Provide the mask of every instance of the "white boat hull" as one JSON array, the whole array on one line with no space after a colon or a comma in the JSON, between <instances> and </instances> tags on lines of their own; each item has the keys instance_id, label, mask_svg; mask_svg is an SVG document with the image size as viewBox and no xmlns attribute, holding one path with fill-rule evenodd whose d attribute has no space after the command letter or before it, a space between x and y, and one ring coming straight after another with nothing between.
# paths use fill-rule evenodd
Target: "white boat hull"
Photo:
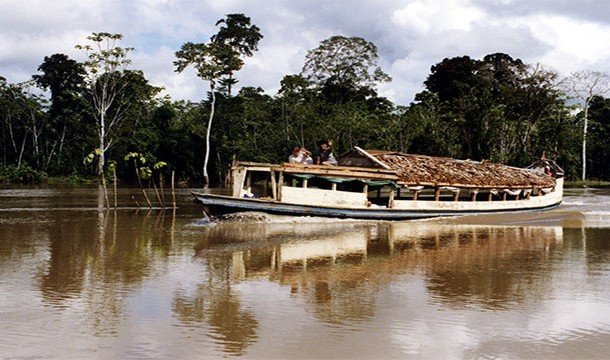
<instances>
[{"instance_id":1,"label":"white boat hull","mask_svg":"<svg viewBox=\"0 0 610 360\"><path fill-rule=\"evenodd\" d=\"M193 192L194 197L209 209L211 213L228 213L248 211L258 211L276 214L299 216L312 216L363 219L388 220L396 220L439 217L508 212L522 212L548 210L561 205L563 193L563 179L559 179L554 191L545 195L533 196L528 199L500 201L479 201L475 202L457 201L403 200L395 200L393 208L374 207L334 206L310 205L303 203L290 203L273 200L246 198L239 198L231 196L208 194Z\"/></svg>"}]
</instances>

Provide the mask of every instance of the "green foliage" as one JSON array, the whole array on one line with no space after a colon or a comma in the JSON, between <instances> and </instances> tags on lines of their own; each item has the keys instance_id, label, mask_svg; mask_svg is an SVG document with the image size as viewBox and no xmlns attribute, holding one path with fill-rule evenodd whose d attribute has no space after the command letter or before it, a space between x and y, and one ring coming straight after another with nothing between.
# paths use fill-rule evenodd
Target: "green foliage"
<instances>
[{"instance_id":1,"label":"green foliage","mask_svg":"<svg viewBox=\"0 0 610 360\"><path fill-rule=\"evenodd\" d=\"M330 85L360 89L374 89L376 84L391 81L390 76L383 72L377 65L378 57L377 48L374 44L359 37L333 36L321 42L317 48L309 51L306 56L305 64L302 70L303 76L319 86Z\"/></svg>"},{"instance_id":2,"label":"green foliage","mask_svg":"<svg viewBox=\"0 0 610 360\"><path fill-rule=\"evenodd\" d=\"M209 81L212 88L218 79L224 74L239 70L243 65L243 61L239 59L238 54L231 46L221 43L201 43L197 44L187 41L175 55L177 59L174 63L175 68L177 72L182 72L189 66L193 66L197 72L197 75L203 80Z\"/></svg>"},{"instance_id":3,"label":"green foliage","mask_svg":"<svg viewBox=\"0 0 610 360\"><path fill-rule=\"evenodd\" d=\"M152 175L152 170L148 167L139 167L138 170L141 178L145 180L150 178Z\"/></svg>"},{"instance_id":4,"label":"green foliage","mask_svg":"<svg viewBox=\"0 0 610 360\"><path fill-rule=\"evenodd\" d=\"M123 39L121 34L94 33L88 38L89 44L76 46L88 55L86 63L79 63L62 54L47 56L30 83L11 84L0 76L0 180L15 182L43 182L47 175L67 175L76 182L92 173L93 164L108 164L107 170L127 181L147 179L155 173L162 180L168 160L179 179L199 182L202 178L201 169L210 161L211 183L219 185L227 176L232 160L284 162L294 146L304 146L315 153L318 140L333 139L335 156L355 146L478 160L487 159L518 166L526 165L545 152L565 169L568 178L577 178L582 164L580 155L583 135L583 114L566 104L566 96L558 87L558 75L538 65L532 66L501 52L477 59L466 56L445 59L432 66L423 89L408 106L395 104L376 93L376 86L391 79L379 68L377 49L374 44L357 37L332 36L307 54L302 73L283 76L277 95L267 94L263 88L245 86L234 96L230 90L238 81L232 76L243 67L245 57L254 55L262 35L244 14L231 14L217 22L218 32L206 42L184 44L176 54L174 65L178 73L192 66L201 79L210 83L210 90L199 103L158 97L162 88L151 85L142 71L125 69L131 49L116 46ZM610 180L610 124L610 100L598 95L590 101L587 164L591 178ZM50 91L50 98L46 99L30 89L33 84Z\"/></svg>"},{"instance_id":5,"label":"green foliage","mask_svg":"<svg viewBox=\"0 0 610 360\"><path fill-rule=\"evenodd\" d=\"M146 163L146 159L142 153L134 152L129 152L124 158L125 161L134 160L132 161L138 162L142 164L144 164Z\"/></svg>"},{"instance_id":6,"label":"green foliage","mask_svg":"<svg viewBox=\"0 0 610 360\"><path fill-rule=\"evenodd\" d=\"M10 166L0 171L0 181L2 182L14 184L22 184L27 185L38 184L46 182L48 177L45 172L36 170L26 164L19 167L15 166Z\"/></svg>"},{"instance_id":7,"label":"green foliage","mask_svg":"<svg viewBox=\"0 0 610 360\"><path fill-rule=\"evenodd\" d=\"M160 162L155 163L153 167L156 170L162 170L163 168L168 166L168 164L167 163L163 161L158 161Z\"/></svg>"}]
</instances>

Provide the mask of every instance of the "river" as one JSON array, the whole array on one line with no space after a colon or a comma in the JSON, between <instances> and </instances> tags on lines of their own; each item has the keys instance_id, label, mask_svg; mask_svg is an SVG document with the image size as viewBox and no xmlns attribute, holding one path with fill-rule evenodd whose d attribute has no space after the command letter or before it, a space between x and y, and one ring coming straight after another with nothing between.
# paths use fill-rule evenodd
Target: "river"
<instances>
[{"instance_id":1,"label":"river","mask_svg":"<svg viewBox=\"0 0 610 360\"><path fill-rule=\"evenodd\" d=\"M253 214L208 220L186 190L178 192L178 210L135 209L131 198L138 193L126 188L119 192L119 210L100 209L97 189L78 188L74 189L0 189L0 358L10 359L238 358L258 359L343 358L458 359L465 358L540 359L607 358L610 351L610 190L568 190L562 206L549 212L395 222L378 222L282 217Z\"/></svg>"}]
</instances>

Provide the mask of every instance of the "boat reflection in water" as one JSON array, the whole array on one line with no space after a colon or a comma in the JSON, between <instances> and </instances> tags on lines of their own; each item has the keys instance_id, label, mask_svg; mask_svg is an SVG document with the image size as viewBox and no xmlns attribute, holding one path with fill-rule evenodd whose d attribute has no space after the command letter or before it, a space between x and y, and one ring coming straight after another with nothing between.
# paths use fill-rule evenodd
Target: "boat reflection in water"
<instances>
[{"instance_id":1,"label":"boat reflection in water","mask_svg":"<svg viewBox=\"0 0 610 360\"><path fill-rule=\"evenodd\" d=\"M562 227L516 227L464 225L445 225L433 222L375 223L270 224L232 223L221 223L210 229L205 239L196 248L197 255L217 264L222 257L226 272L216 274L234 282L264 277L290 288L290 293L303 295L318 319L330 323L364 319L374 314L377 294L383 286L406 280L403 275L426 279L425 286L435 299L456 306L469 306L475 304L488 309L499 309L525 298L528 292L537 293L544 290L549 271L546 266L556 248L562 249Z\"/></svg>"}]
</instances>

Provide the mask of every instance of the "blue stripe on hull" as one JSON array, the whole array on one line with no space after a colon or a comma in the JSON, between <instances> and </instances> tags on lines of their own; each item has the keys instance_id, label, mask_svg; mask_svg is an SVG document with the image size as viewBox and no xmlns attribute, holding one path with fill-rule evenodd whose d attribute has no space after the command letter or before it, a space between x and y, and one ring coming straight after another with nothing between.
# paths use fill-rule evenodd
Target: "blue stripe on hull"
<instances>
[{"instance_id":1,"label":"blue stripe on hull","mask_svg":"<svg viewBox=\"0 0 610 360\"><path fill-rule=\"evenodd\" d=\"M266 201L258 199L243 199L226 196L209 194L193 193L196 199L209 208L212 213L221 213L219 214L247 211L257 211L283 215L328 217L362 219L391 220L397 220L425 218L451 216L507 212L518 212L548 210L559 206L561 202L547 206L534 208L507 210L479 210L443 211L423 210L417 211L379 208L375 209L353 209L311 206L306 205L286 204Z\"/></svg>"}]
</instances>

